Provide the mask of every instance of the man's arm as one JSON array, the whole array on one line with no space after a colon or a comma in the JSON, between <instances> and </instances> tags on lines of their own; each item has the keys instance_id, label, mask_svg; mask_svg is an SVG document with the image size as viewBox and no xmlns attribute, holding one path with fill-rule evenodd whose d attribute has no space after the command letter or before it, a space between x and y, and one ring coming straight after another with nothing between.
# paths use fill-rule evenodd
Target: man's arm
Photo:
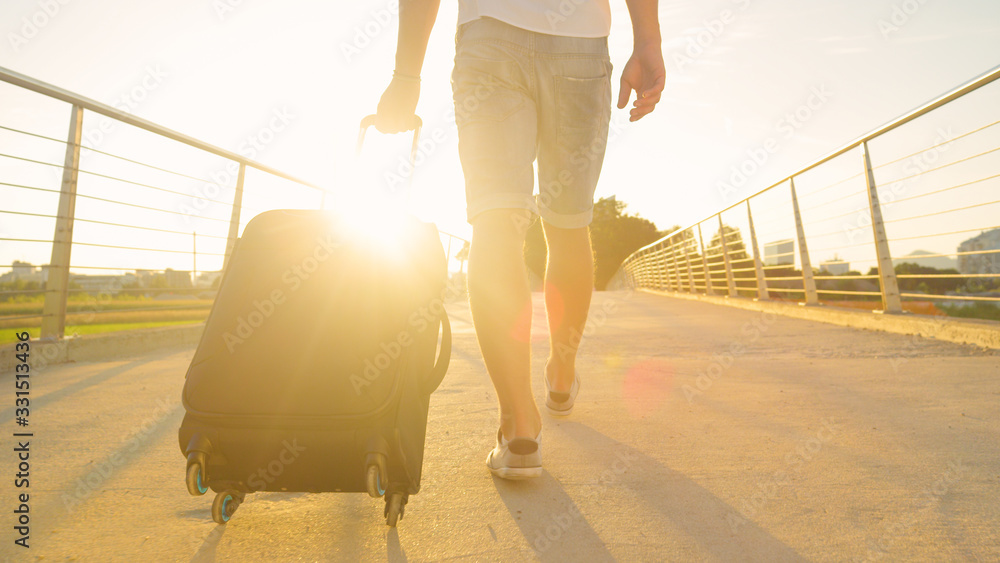
<instances>
[{"instance_id":1,"label":"man's arm","mask_svg":"<svg viewBox=\"0 0 1000 563\"><path fill-rule=\"evenodd\" d=\"M622 72L618 105L619 110L624 108L630 99L632 90L636 91L636 99L630 112L630 121L636 121L652 111L659 100L665 83L665 69L661 49L661 39L658 18L658 0L626 0L633 28L634 44L633 53Z\"/></svg>"},{"instance_id":2,"label":"man's arm","mask_svg":"<svg viewBox=\"0 0 1000 563\"><path fill-rule=\"evenodd\" d=\"M395 133L411 129L415 110L419 96L420 76L429 37L437 16L440 0L399 0L399 26L393 78L381 97L377 111L376 128L383 133Z\"/></svg>"}]
</instances>

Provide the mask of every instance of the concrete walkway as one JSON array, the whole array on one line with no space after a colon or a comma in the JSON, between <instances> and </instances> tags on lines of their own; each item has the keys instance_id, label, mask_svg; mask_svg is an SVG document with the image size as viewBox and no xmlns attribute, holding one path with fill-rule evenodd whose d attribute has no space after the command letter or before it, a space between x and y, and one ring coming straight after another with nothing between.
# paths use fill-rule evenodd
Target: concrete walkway
<instances>
[{"instance_id":1,"label":"concrete walkway","mask_svg":"<svg viewBox=\"0 0 1000 563\"><path fill-rule=\"evenodd\" d=\"M253 494L225 527L210 521L210 496L190 498L183 484L184 461L175 438L182 415L179 398L191 349L108 362L51 367L33 377L31 424L31 550L13 546L14 473L13 408L5 408L0 510L5 513L0 560L161 561L481 561L693 561L998 560L1000 552L1000 355L968 346L853 329L647 294L597 293L581 360L582 390L572 418L558 422L544 415L543 451L546 473L535 481L510 483L492 478L483 465L497 427L494 395L480 359L466 306L451 306L457 338L451 371L432 400L422 493L413 497L397 530L385 527L381 502L360 494ZM534 380L537 397L543 396L542 367L548 351L540 302L536 302ZM4 374L5 401L13 406L12 376Z\"/></svg>"}]
</instances>

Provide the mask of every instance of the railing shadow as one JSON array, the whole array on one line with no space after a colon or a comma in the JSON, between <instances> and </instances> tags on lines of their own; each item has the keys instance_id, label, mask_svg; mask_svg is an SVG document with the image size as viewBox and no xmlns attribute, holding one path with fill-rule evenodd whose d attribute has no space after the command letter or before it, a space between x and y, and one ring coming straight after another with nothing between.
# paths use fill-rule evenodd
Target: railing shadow
<instances>
[{"instance_id":1,"label":"railing shadow","mask_svg":"<svg viewBox=\"0 0 1000 563\"><path fill-rule=\"evenodd\" d=\"M618 441L586 425L575 422L563 422L559 428L560 432L576 442L579 448L620 452L625 467L619 472L616 467L614 485L631 489L637 499L642 499L642 505L635 507L636 511L655 510L674 524L674 528L698 544L703 553L710 554L709 559L723 561L808 561L804 557L752 521L741 519L739 527L734 530L729 518L740 514L735 508L682 473L670 468L639 450ZM640 514L635 521L644 521Z\"/></svg>"}]
</instances>

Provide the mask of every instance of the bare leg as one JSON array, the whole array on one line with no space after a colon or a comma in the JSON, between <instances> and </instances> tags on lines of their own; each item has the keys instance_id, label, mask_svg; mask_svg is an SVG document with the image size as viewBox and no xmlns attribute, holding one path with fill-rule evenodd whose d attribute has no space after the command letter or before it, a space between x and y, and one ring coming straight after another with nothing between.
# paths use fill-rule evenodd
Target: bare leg
<instances>
[{"instance_id":1,"label":"bare leg","mask_svg":"<svg viewBox=\"0 0 1000 563\"><path fill-rule=\"evenodd\" d=\"M588 227L569 229L557 228L543 221L543 226L548 248L548 257L545 276L545 299L549 322L550 340L550 353L546 366L546 375L553 391L569 392L575 375L575 359L586 322L593 290L594 278L593 258Z\"/></svg>"},{"instance_id":2,"label":"bare leg","mask_svg":"<svg viewBox=\"0 0 1000 563\"><path fill-rule=\"evenodd\" d=\"M506 438L536 438L541 428L541 419L532 393L530 379L530 345L531 297L523 255L523 246L529 212L512 209L500 209L484 212L475 220L468 269L468 285L471 310L478 340L487 370L497 392L501 415L501 427Z\"/></svg>"}]
</instances>

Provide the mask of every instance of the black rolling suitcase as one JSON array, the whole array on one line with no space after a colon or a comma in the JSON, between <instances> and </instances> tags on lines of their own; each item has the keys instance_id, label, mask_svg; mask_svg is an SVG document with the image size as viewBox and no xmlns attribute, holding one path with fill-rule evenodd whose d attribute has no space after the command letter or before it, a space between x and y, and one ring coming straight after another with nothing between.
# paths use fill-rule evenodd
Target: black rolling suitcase
<instances>
[{"instance_id":1,"label":"black rolling suitcase","mask_svg":"<svg viewBox=\"0 0 1000 563\"><path fill-rule=\"evenodd\" d=\"M367 492L374 497L384 497L386 522L394 527L410 495L419 491L429 397L446 373L452 340L443 302L447 277L446 259L436 227L408 218L391 249L361 234L330 212L268 211L251 220L233 251L199 345L187 373L182 399L186 412L179 433L180 449L187 459L186 483L190 494L218 493L211 509L214 521L225 524L249 491L323 492Z\"/></svg>"}]
</instances>

